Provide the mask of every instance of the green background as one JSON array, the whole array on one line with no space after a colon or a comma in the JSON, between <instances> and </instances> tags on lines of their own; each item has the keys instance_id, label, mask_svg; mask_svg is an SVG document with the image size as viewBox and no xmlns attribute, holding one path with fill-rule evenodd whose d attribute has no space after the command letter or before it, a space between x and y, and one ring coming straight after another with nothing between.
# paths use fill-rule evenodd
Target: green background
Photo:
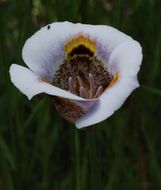
<instances>
[{"instance_id":1,"label":"green background","mask_svg":"<svg viewBox=\"0 0 161 190\"><path fill-rule=\"evenodd\" d=\"M63 0L0 0L0 189L5 190L112 190L161 190L161 73L161 0ZM10 80L8 71L11 64L14 63L25 65L22 59L21 52L25 40L29 37L41 27L55 21L65 21L88 23L95 24L106 24L115 27L131 36L142 44L144 57L139 74L139 79L141 87L135 90L122 107L113 116L102 122L95 127L82 130L77 129L72 125L63 120L55 110L53 105L48 97L40 99L34 98L30 101L15 88Z\"/></svg>"}]
</instances>

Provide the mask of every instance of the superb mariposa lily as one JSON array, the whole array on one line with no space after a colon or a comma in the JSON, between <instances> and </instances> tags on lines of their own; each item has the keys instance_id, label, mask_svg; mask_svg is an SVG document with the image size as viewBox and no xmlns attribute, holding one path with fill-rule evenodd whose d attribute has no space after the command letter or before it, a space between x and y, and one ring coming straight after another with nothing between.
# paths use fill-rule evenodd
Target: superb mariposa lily
<instances>
[{"instance_id":1,"label":"superb mariposa lily","mask_svg":"<svg viewBox=\"0 0 161 190\"><path fill-rule=\"evenodd\" d=\"M75 24L68 22L56 22L42 28L26 41L22 52L23 60L29 68L24 67L13 63L10 68L10 72L11 80L18 89L30 99L38 94L43 93L50 95L57 109L65 119L75 124L77 128L89 126L104 120L113 114L124 102L133 90L139 86L137 78L137 74L139 70L142 59L142 52L140 44L129 36L112 27L103 25L88 25L79 23Z\"/></svg>"}]
</instances>

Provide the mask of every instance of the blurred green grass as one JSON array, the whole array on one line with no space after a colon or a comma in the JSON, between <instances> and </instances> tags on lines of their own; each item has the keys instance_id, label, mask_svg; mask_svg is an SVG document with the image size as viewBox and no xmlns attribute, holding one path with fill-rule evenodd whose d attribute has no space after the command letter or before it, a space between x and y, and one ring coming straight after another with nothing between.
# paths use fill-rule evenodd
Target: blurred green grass
<instances>
[{"instance_id":1,"label":"blurred green grass","mask_svg":"<svg viewBox=\"0 0 161 190\"><path fill-rule=\"evenodd\" d=\"M117 189L126 190L161 190L161 145L160 141L161 137L161 73L161 16L160 12L161 2L160 0L81 0L49 0L0 0L0 189L5 190L48 190L62 190L66 189L71 190L113 190ZM74 126L67 123L57 114L48 98L43 98L41 101L35 98L30 102L11 84L8 71L11 64L16 63L24 65L21 55L21 51L25 40L42 26L55 21L65 21L63 20L95 24L106 24L111 25L119 29L128 34L141 43L143 50L144 58L139 75L141 87L134 92L128 99L122 108L111 117L94 128L89 128L85 130L77 130Z\"/></svg>"}]
</instances>

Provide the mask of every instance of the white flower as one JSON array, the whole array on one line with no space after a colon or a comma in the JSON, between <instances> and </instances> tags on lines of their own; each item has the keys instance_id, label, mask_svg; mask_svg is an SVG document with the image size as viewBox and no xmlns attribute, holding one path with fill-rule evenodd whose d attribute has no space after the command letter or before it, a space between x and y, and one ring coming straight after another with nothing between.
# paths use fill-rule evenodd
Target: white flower
<instances>
[{"instance_id":1,"label":"white flower","mask_svg":"<svg viewBox=\"0 0 161 190\"><path fill-rule=\"evenodd\" d=\"M137 78L137 74L139 70L142 59L142 54L141 47L138 42L125 34L111 27L102 25L95 25L75 24L67 22L57 22L44 27L37 32L30 38L25 43L22 53L24 61L29 68L14 64L11 65L10 72L11 80L18 89L30 99L37 94L44 93L51 96L57 109L62 115L63 117L72 122L79 128L89 126L104 120L113 114L124 102L133 90L139 86Z\"/></svg>"}]
</instances>

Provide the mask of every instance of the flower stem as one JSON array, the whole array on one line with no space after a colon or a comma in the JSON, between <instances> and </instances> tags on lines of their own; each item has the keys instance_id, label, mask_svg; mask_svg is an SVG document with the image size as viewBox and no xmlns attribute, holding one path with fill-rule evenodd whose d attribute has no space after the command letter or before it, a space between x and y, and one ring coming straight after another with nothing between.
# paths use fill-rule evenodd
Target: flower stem
<instances>
[{"instance_id":1,"label":"flower stem","mask_svg":"<svg viewBox=\"0 0 161 190\"><path fill-rule=\"evenodd\" d=\"M80 190L80 148L79 135L77 130L75 130L75 158L76 162L75 166L76 165L75 170L76 176L75 174L76 180L76 190Z\"/></svg>"},{"instance_id":2,"label":"flower stem","mask_svg":"<svg viewBox=\"0 0 161 190\"><path fill-rule=\"evenodd\" d=\"M100 164L99 156L97 151L97 147L96 140L97 139L96 130L95 126L92 126L90 130L89 129L87 136L88 134L88 142L89 156L88 163L89 161L90 174L91 180L90 178L91 183L90 186L92 190L97 190L101 189L100 177L100 173L99 168L100 168L99 164Z\"/></svg>"}]
</instances>

